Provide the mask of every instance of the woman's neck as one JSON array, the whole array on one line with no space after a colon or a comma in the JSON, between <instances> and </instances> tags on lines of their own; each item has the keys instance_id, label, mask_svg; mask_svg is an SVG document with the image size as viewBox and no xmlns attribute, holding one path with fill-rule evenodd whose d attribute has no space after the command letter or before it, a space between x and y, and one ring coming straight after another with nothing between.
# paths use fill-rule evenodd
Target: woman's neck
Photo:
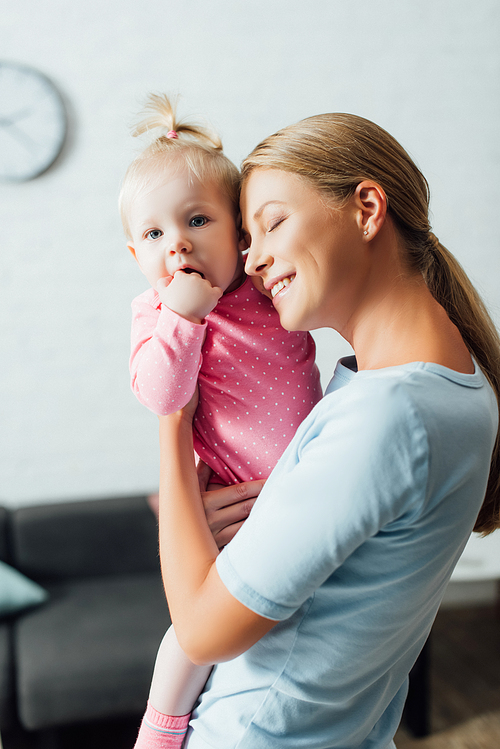
<instances>
[{"instance_id":1,"label":"woman's neck","mask_svg":"<svg viewBox=\"0 0 500 749\"><path fill-rule=\"evenodd\" d=\"M422 278L411 277L407 279L401 278L371 309L367 310L353 332L352 344L355 351L359 369L375 369L418 361L433 362L463 373L474 373L474 367L470 354L456 326L452 323L443 307L434 299Z\"/></svg>"}]
</instances>

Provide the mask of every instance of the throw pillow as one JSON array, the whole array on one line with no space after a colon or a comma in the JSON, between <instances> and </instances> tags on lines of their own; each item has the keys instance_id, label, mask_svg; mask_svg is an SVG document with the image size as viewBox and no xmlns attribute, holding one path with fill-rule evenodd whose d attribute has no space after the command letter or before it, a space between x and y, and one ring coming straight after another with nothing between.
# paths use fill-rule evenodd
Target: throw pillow
<instances>
[{"instance_id":1,"label":"throw pillow","mask_svg":"<svg viewBox=\"0 0 500 749\"><path fill-rule=\"evenodd\" d=\"M39 585L31 580L15 569L0 560L0 617L17 612L29 607L42 603L48 599L48 593Z\"/></svg>"}]
</instances>

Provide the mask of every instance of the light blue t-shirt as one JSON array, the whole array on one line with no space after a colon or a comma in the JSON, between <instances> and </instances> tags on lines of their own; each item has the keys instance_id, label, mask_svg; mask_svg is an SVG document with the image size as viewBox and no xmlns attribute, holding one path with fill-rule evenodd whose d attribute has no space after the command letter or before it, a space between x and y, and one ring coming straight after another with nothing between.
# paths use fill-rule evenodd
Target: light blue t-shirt
<instances>
[{"instance_id":1,"label":"light blue t-shirt","mask_svg":"<svg viewBox=\"0 0 500 749\"><path fill-rule=\"evenodd\" d=\"M452 571L469 536L483 499L498 422L497 400L479 368L470 376L433 364L418 363L355 373L340 362L326 395L301 426L267 483L244 526L216 560L219 575L230 592L248 608L267 618L279 620L275 627L243 655L215 667L193 717L188 749L292 749L388 749L398 726L407 691L407 675L427 636Z\"/></svg>"}]
</instances>

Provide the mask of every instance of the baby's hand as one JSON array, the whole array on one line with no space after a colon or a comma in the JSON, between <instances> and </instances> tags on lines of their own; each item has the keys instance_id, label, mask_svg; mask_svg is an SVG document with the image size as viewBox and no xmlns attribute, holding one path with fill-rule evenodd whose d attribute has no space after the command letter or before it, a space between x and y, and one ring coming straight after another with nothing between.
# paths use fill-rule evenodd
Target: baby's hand
<instances>
[{"instance_id":1,"label":"baby's hand","mask_svg":"<svg viewBox=\"0 0 500 749\"><path fill-rule=\"evenodd\" d=\"M170 309L191 322L199 324L215 307L223 292L221 288L212 286L208 280L204 279L197 273L186 274L182 271L177 271L174 275L159 279L156 286L161 302Z\"/></svg>"}]
</instances>

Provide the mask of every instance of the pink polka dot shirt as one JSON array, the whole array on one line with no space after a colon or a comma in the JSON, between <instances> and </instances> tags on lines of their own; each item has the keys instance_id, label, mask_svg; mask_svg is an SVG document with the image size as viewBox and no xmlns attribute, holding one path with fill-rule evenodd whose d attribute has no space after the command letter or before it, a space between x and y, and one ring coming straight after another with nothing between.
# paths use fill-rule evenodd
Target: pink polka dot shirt
<instances>
[{"instance_id":1,"label":"pink polka dot shirt","mask_svg":"<svg viewBox=\"0 0 500 749\"><path fill-rule=\"evenodd\" d=\"M248 277L237 290L222 296L216 308L198 325L186 320L162 305L156 292L152 288L133 300L132 345L130 364L132 388L140 402L160 416L175 412L189 401L199 383L199 403L194 421L194 445L196 452L215 472L214 480L226 484L267 477L293 436L298 426L322 396L318 369L314 362L315 344L309 333L284 331L271 300L256 290Z\"/></svg>"}]
</instances>

